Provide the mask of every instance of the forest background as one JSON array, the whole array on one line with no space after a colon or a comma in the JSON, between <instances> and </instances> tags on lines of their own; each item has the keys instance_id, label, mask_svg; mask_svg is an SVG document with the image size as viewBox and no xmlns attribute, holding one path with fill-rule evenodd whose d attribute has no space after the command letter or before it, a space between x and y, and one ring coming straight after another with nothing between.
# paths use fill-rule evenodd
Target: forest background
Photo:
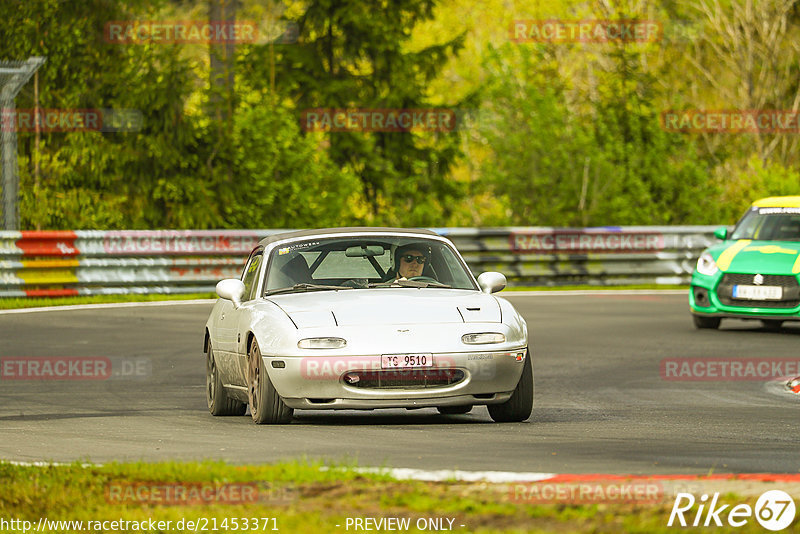
<instances>
[{"instance_id":1,"label":"forest background","mask_svg":"<svg viewBox=\"0 0 800 534\"><path fill-rule=\"evenodd\" d=\"M675 132L664 127L662 113L673 110L798 110L800 95L800 1L706 0L541 1L531 0L197 0L5 0L0 7L0 60L45 56L47 61L15 100L19 109L120 109L141 112L141 127L131 132L18 132L22 229L140 229L291 228L361 225L442 227L730 224L758 196L800 193L798 133ZM318 109L449 109L458 120L458 128L446 131L306 131L301 122L304 111ZM107 28L111 21L200 21L234 17L258 26L258 40L228 45L215 43L109 42ZM515 20L655 20L661 29L658 39L643 41L581 42L518 42L511 31Z\"/></svg>"}]
</instances>

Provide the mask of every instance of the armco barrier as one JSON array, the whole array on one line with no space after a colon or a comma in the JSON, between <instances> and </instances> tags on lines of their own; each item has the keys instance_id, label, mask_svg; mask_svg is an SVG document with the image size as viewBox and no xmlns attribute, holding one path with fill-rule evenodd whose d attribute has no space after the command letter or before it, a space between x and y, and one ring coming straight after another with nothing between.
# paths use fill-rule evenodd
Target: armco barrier
<instances>
[{"instance_id":1,"label":"armco barrier","mask_svg":"<svg viewBox=\"0 0 800 534\"><path fill-rule=\"evenodd\" d=\"M219 279L238 276L248 253L260 239L286 230L240 230L190 231L82 231L0 232L0 297L25 297L136 293L182 293L211 292ZM643 226L639 227L607 227L574 229L537 227L475 228L433 228L436 232L452 240L475 274L490 270L504 272L511 285L555 286L577 284L602 285L641 284L679 284L688 283L697 255L715 240L712 226L662 227Z\"/></svg>"}]
</instances>

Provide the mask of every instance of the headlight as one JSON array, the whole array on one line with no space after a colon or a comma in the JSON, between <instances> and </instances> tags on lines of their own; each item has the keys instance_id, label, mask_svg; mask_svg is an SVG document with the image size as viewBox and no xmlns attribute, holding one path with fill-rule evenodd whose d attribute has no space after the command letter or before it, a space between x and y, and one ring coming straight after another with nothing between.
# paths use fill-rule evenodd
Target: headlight
<instances>
[{"instance_id":1,"label":"headlight","mask_svg":"<svg viewBox=\"0 0 800 534\"><path fill-rule=\"evenodd\" d=\"M466 344L487 344L502 343L506 341L505 335L501 333L476 333L472 334L466 334L462 336L462 342Z\"/></svg>"},{"instance_id":2,"label":"headlight","mask_svg":"<svg viewBox=\"0 0 800 534\"><path fill-rule=\"evenodd\" d=\"M699 257L696 268L699 273L710 276L715 274L719 270L713 258L710 253L705 252Z\"/></svg>"},{"instance_id":3,"label":"headlight","mask_svg":"<svg viewBox=\"0 0 800 534\"><path fill-rule=\"evenodd\" d=\"M346 346L346 340L341 338L333 337L321 337L319 338L309 338L301 339L297 344L298 347L304 349L334 349Z\"/></svg>"}]
</instances>

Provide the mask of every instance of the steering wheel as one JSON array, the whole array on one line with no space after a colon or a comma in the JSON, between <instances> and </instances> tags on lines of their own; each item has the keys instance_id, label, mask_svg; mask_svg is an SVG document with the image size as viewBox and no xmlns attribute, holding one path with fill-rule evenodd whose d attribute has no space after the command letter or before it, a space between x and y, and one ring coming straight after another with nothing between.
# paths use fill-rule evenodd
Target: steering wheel
<instances>
[{"instance_id":1,"label":"steering wheel","mask_svg":"<svg viewBox=\"0 0 800 534\"><path fill-rule=\"evenodd\" d=\"M430 282L439 284L440 282L437 280L431 277L425 276L417 276L413 277L407 278L407 280L412 281L426 282L430 283Z\"/></svg>"}]
</instances>

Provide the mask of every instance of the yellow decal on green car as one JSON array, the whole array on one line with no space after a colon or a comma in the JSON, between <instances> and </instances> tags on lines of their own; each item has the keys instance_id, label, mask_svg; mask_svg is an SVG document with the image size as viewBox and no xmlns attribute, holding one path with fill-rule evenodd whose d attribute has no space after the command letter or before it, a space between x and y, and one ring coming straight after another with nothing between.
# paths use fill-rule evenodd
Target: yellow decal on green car
<instances>
[{"instance_id":1,"label":"yellow decal on green car","mask_svg":"<svg viewBox=\"0 0 800 534\"><path fill-rule=\"evenodd\" d=\"M793 267L792 272L794 274L800 273L800 257L799 255L795 262Z\"/></svg>"},{"instance_id":2,"label":"yellow decal on green car","mask_svg":"<svg viewBox=\"0 0 800 534\"><path fill-rule=\"evenodd\" d=\"M786 249L776 245L766 245L764 246L759 246L748 247L744 250L749 251L758 251L766 254L781 253L786 254L795 255L799 252L791 249Z\"/></svg>"},{"instance_id":3,"label":"yellow decal on green car","mask_svg":"<svg viewBox=\"0 0 800 534\"><path fill-rule=\"evenodd\" d=\"M732 261L739 252L750 244L752 240L739 240L724 251L715 262L721 271L725 271L729 268Z\"/></svg>"}]
</instances>

